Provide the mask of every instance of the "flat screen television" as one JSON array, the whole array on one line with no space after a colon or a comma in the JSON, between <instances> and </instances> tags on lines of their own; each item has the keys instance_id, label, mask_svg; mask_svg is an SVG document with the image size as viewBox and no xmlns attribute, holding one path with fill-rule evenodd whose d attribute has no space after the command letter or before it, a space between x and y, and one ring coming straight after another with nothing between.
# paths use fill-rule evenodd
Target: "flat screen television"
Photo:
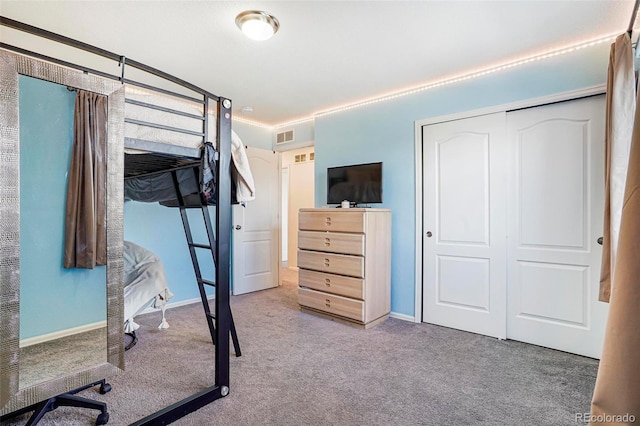
<instances>
[{"instance_id":1,"label":"flat screen television","mask_svg":"<svg viewBox=\"0 0 640 426\"><path fill-rule=\"evenodd\" d=\"M335 167L331 167L327 169L327 204L339 204L346 199L352 204L359 204L382 203L382 162Z\"/></svg>"}]
</instances>

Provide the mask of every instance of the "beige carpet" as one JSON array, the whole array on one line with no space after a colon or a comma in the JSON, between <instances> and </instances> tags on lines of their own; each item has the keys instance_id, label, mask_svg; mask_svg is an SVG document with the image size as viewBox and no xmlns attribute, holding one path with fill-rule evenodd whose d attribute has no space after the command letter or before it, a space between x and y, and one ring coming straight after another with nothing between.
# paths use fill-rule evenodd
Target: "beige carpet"
<instances>
[{"instance_id":1,"label":"beige carpet","mask_svg":"<svg viewBox=\"0 0 640 426\"><path fill-rule=\"evenodd\" d=\"M231 392L228 396L190 414L176 423L180 425L539 425L576 425L576 414L588 411L597 368L595 360L512 341L504 341L440 327L391 319L369 330L362 330L300 312L296 303L296 284L286 280L280 288L232 297L232 306L243 354L240 358L231 357ZM213 353L201 307L197 304L168 310L167 318L172 328L157 331L158 318L153 314L138 317L141 327L139 344L126 354L127 372L109 379L114 389L104 396L93 390L84 391L83 395L108 402L111 419L108 425L125 425L213 384ZM72 408L61 408L46 415L40 425L92 425L96 412ZM6 425L25 424L25 416Z\"/></svg>"}]
</instances>

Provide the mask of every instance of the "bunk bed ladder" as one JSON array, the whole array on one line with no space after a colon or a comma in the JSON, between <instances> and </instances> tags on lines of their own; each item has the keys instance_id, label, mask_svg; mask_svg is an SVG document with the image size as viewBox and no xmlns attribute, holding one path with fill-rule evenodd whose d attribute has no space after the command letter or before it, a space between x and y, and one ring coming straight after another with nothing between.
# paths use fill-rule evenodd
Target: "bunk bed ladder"
<instances>
[{"instance_id":1,"label":"bunk bed ladder","mask_svg":"<svg viewBox=\"0 0 640 426\"><path fill-rule=\"evenodd\" d=\"M179 209L194 271L209 330L213 344L215 345L215 325L214 327L215 313L211 312L205 288L205 285L215 287L215 282L203 278L196 253L196 249L203 249L211 252L214 267L217 267L217 257L215 253L215 238L207 204L200 193L200 203L197 207L201 209L206 230L209 244L194 243L192 235L187 213L187 209L195 207L187 206L181 193L176 169L171 172ZM230 332L236 356L237 357L241 356L241 352L235 327L232 314L230 310ZM195 181L199 182L198 167L192 169L195 174Z\"/></svg>"}]
</instances>

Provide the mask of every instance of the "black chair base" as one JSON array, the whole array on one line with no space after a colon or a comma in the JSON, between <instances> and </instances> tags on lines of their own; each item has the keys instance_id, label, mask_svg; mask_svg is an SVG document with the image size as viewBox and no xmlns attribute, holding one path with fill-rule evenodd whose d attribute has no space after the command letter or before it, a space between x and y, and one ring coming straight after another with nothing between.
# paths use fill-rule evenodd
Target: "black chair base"
<instances>
[{"instance_id":1,"label":"black chair base","mask_svg":"<svg viewBox=\"0 0 640 426\"><path fill-rule=\"evenodd\" d=\"M25 426L36 425L44 416L48 412L52 411L61 406L75 407L99 410L100 412L96 419L96 425L104 425L108 423L109 417L106 403L82 397L75 395L76 393L94 386L100 385L99 393L104 394L111 390L111 385L102 380L74 390L64 394L58 395L36 404L29 406L8 414L0 416L0 421L8 420L31 411L34 411Z\"/></svg>"}]
</instances>

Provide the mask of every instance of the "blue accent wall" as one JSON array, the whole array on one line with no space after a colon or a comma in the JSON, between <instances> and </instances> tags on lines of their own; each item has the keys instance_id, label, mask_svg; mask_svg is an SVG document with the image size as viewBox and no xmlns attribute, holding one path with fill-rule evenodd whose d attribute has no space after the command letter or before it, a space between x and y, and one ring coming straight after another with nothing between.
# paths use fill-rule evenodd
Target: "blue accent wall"
<instances>
[{"instance_id":1,"label":"blue accent wall","mask_svg":"<svg viewBox=\"0 0 640 426\"><path fill-rule=\"evenodd\" d=\"M28 338L106 320L106 267L97 267L93 270L63 268L65 218L67 178L73 140L73 117L75 93L60 85L20 75L19 79L20 131L20 339Z\"/></svg>"},{"instance_id":2,"label":"blue accent wall","mask_svg":"<svg viewBox=\"0 0 640 426\"><path fill-rule=\"evenodd\" d=\"M415 256L416 210L415 127L416 121L569 91L606 83L606 79L609 45L602 44L558 57L530 63L516 68L394 99L316 118L315 126L315 203L318 207L326 205L326 167L383 161L383 204L371 206L392 209L392 261L391 312L415 316Z\"/></svg>"},{"instance_id":3,"label":"blue accent wall","mask_svg":"<svg viewBox=\"0 0 640 426\"><path fill-rule=\"evenodd\" d=\"M126 201L124 207L124 221L125 239L133 242L154 252L163 262L169 288L174 295L170 303L183 301L199 297L199 293L181 220L179 209L164 207L157 203L144 203L132 201ZM208 243L207 237L202 214L198 209L188 210L188 216L191 227L194 242L201 243ZM209 251L196 249L203 279L215 280L213 260ZM210 206L211 220L215 222L215 208ZM207 294L214 294L214 288L207 288Z\"/></svg>"},{"instance_id":4,"label":"blue accent wall","mask_svg":"<svg viewBox=\"0 0 640 426\"><path fill-rule=\"evenodd\" d=\"M232 123L233 129L238 135L246 146L252 146L252 147L270 150L272 149L272 137L273 133L270 129L249 124L237 121Z\"/></svg>"}]
</instances>

